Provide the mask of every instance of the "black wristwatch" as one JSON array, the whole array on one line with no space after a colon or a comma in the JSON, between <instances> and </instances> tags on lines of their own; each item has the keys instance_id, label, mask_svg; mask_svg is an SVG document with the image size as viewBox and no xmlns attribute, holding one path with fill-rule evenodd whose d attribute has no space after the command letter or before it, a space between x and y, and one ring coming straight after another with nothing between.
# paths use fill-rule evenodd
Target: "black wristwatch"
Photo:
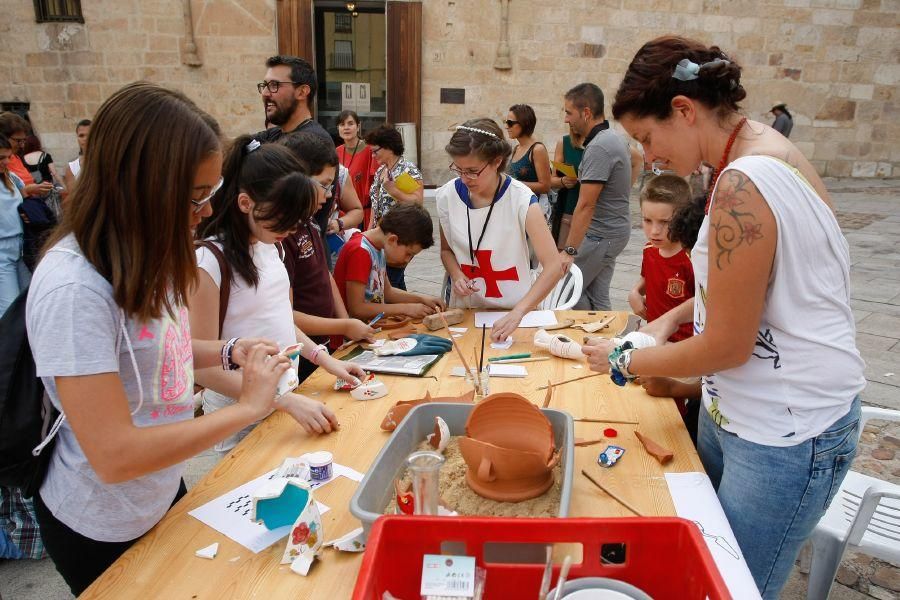
<instances>
[{"instance_id":1,"label":"black wristwatch","mask_svg":"<svg viewBox=\"0 0 900 600\"><path fill-rule=\"evenodd\" d=\"M563 249L565 253L571 256L576 256L578 252L576 248L572 246L567 246Z\"/></svg>"}]
</instances>

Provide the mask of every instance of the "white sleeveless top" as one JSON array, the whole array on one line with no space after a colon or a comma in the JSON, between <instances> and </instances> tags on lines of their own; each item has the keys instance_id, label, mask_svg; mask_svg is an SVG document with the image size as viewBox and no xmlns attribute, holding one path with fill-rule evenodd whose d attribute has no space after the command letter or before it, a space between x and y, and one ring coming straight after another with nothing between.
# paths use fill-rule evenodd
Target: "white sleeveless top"
<instances>
[{"instance_id":1,"label":"white sleeveless top","mask_svg":"<svg viewBox=\"0 0 900 600\"><path fill-rule=\"evenodd\" d=\"M437 190L436 201L441 229L464 274L478 285L479 290L469 297L461 298L451 291L450 307L511 309L525 296L531 287L530 256L525 227L527 209L539 200L526 185L505 175L492 207L472 208L467 187L459 178L452 180Z\"/></svg>"},{"instance_id":2,"label":"white sleeveless top","mask_svg":"<svg viewBox=\"0 0 900 600\"><path fill-rule=\"evenodd\" d=\"M750 178L770 207L777 225L777 246L754 352L744 365L703 377L703 402L713 418L723 428L751 442L772 446L793 446L818 435L848 411L855 396L865 387L864 364L855 345L855 324L849 304L849 248L832 211L796 169L773 157L751 156L736 159L725 170L736 169ZM696 285L694 320L695 333L703 332L706 321L706 299L708 286L710 222L707 214L692 254Z\"/></svg>"},{"instance_id":3,"label":"white sleeveless top","mask_svg":"<svg viewBox=\"0 0 900 600\"><path fill-rule=\"evenodd\" d=\"M81 167L79 157L68 163L69 169L75 179L79 176Z\"/></svg>"}]
</instances>

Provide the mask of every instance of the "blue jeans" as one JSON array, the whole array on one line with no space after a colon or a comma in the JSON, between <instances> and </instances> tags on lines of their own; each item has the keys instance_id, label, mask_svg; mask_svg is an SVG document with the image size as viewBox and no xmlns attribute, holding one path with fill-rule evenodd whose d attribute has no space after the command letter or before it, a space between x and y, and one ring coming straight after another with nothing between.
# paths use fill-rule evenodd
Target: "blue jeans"
<instances>
[{"instance_id":1,"label":"blue jeans","mask_svg":"<svg viewBox=\"0 0 900 600\"><path fill-rule=\"evenodd\" d=\"M856 452L860 414L860 401L858 396L853 401L849 412L835 422L823 433L798 445L787 447L766 446L747 441L718 427L705 409L701 408L698 438L698 451L753 576L763 598L777 599L801 548L826 510L849 469Z\"/></svg>"}]
</instances>

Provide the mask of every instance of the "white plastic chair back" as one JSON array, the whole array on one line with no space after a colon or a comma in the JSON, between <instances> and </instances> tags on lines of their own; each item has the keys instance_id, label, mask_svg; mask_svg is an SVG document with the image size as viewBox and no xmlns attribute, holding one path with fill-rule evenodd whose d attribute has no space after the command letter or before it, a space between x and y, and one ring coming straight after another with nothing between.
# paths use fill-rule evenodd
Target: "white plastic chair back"
<instances>
[{"instance_id":1,"label":"white plastic chair back","mask_svg":"<svg viewBox=\"0 0 900 600\"><path fill-rule=\"evenodd\" d=\"M543 310L569 310L577 303L582 293L583 283L583 275L579 268L573 264L566 275L561 279L547 297L538 305L538 309ZM532 271L532 283L536 280L541 271L540 268Z\"/></svg>"}]
</instances>

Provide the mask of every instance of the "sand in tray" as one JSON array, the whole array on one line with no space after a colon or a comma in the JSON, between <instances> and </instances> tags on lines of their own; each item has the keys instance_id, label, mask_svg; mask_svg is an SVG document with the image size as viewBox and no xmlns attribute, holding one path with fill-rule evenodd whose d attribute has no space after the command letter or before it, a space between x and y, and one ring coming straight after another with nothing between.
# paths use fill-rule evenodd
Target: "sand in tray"
<instances>
[{"instance_id":1,"label":"sand in tray","mask_svg":"<svg viewBox=\"0 0 900 600\"><path fill-rule=\"evenodd\" d=\"M535 498L516 503L495 501L479 496L466 483L466 464L459 449L458 436L453 436L444 452L445 462L440 472L440 495L444 504L449 508L464 516L531 517L558 517L562 490L561 486L562 474L561 462L553 469L554 485L542 495ZM396 514L396 500L393 496L385 509L384 514ZM416 450L434 450L427 442L423 442ZM404 486L410 482L409 474L404 474L403 481Z\"/></svg>"}]
</instances>

